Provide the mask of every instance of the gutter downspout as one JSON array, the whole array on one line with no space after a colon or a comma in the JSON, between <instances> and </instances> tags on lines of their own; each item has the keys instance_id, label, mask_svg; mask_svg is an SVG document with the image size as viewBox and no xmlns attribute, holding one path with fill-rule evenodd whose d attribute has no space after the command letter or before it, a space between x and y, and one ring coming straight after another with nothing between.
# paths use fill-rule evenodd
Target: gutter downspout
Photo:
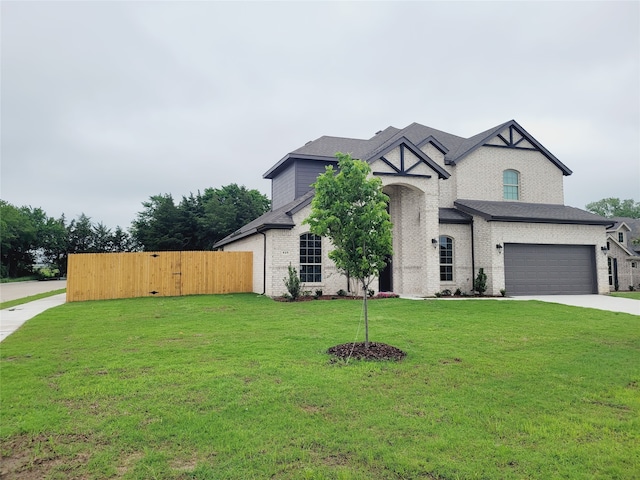
<instances>
[{"instance_id":1,"label":"gutter downspout","mask_svg":"<svg viewBox=\"0 0 640 480\"><path fill-rule=\"evenodd\" d=\"M263 230L258 230L258 234L259 233L263 235L263 292L260 294L265 296L266 292L266 263L267 257L266 252L267 254L267 241L266 234Z\"/></svg>"},{"instance_id":2,"label":"gutter downspout","mask_svg":"<svg viewBox=\"0 0 640 480\"><path fill-rule=\"evenodd\" d=\"M474 235L474 220L472 216L470 228L471 226L471 255L472 275L472 279L471 277L472 285L472 291L474 291L475 287L475 258Z\"/></svg>"}]
</instances>

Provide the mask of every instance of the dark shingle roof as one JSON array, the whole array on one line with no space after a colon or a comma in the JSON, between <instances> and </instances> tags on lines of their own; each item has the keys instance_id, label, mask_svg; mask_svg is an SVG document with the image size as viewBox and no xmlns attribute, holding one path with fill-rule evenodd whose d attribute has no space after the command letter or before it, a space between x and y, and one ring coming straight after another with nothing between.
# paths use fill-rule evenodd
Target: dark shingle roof
<instances>
[{"instance_id":1,"label":"dark shingle roof","mask_svg":"<svg viewBox=\"0 0 640 480\"><path fill-rule=\"evenodd\" d=\"M611 224L611 220L577 208L558 204L544 204L495 201L471 200L459 199L453 203L459 210L472 215L478 215L489 221L545 223L602 225L607 226Z\"/></svg>"},{"instance_id":2,"label":"dark shingle roof","mask_svg":"<svg viewBox=\"0 0 640 480\"><path fill-rule=\"evenodd\" d=\"M525 130L515 120L511 120L468 138L461 137L429 127L414 122L403 129L389 127L368 139L360 139L324 136L310 142L286 155L262 176L266 178L272 178L293 159L298 158L317 160L334 160L336 152L349 153L354 158L369 161L375 159L379 153L402 138L419 147L428 141L432 141L437 148L443 150L446 164L454 165L498 134L506 128L514 128L522 135L539 151L562 171L564 175L569 175L573 172L567 167Z\"/></svg>"},{"instance_id":3,"label":"dark shingle roof","mask_svg":"<svg viewBox=\"0 0 640 480\"><path fill-rule=\"evenodd\" d=\"M472 222L472 217L464 212L457 210L453 208L439 208L439 223L448 224L468 224Z\"/></svg>"}]
</instances>

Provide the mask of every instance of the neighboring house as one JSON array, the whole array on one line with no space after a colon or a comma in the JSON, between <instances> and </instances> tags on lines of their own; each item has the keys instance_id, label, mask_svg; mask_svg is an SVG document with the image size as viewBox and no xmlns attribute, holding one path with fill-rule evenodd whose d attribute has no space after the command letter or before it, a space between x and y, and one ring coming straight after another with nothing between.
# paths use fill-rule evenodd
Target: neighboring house
<instances>
[{"instance_id":1,"label":"neighboring house","mask_svg":"<svg viewBox=\"0 0 640 480\"><path fill-rule=\"evenodd\" d=\"M215 248L233 251L248 250L254 252L254 291L275 297L285 292L284 279L290 264L298 270L305 290L330 294L351 288L346 278L339 274L327 255L331 248L329 240L312 235L302 222L309 215L314 192L310 186L327 165L337 165L336 152L347 153L370 164L373 174L382 180L393 225L393 254L375 286L375 291L391 291L405 295L430 296L445 289L470 293L480 267L488 276L487 295L499 295L504 288L508 295L545 294L584 294L609 293L605 230L612 222L594 214L564 205L563 177L572 173L569 169L516 122L512 120L469 138L463 138L415 123L403 129L389 127L366 140L323 136L286 155L263 175L272 181L272 211L251 222L216 244Z\"/></svg>"},{"instance_id":2,"label":"neighboring house","mask_svg":"<svg viewBox=\"0 0 640 480\"><path fill-rule=\"evenodd\" d=\"M611 291L636 289L634 290L640 290L640 249L640 244L634 244L634 240L640 240L640 219L636 219L624 217L616 217L611 219L614 223L611 227L607 229L607 247L609 287Z\"/></svg>"}]
</instances>

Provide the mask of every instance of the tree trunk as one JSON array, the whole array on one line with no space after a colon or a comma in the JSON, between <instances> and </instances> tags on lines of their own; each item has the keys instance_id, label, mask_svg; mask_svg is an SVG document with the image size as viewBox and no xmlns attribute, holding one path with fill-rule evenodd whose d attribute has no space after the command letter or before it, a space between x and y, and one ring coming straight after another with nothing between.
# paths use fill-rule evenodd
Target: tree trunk
<instances>
[{"instance_id":1,"label":"tree trunk","mask_svg":"<svg viewBox=\"0 0 640 480\"><path fill-rule=\"evenodd\" d=\"M365 348L369 349L369 343L368 320L368 306L367 301L368 297L367 286L364 281L363 284L363 289L364 307L364 311L365 333Z\"/></svg>"}]
</instances>

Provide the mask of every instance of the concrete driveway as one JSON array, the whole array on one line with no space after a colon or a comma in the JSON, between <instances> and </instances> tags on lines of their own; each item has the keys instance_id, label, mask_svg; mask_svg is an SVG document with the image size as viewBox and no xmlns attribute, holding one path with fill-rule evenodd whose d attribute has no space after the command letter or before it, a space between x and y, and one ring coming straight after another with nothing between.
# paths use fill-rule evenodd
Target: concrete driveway
<instances>
[{"instance_id":1,"label":"concrete driveway","mask_svg":"<svg viewBox=\"0 0 640 480\"><path fill-rule=\"evenodd\" d=\"M538 296L523 296L511 297L515 300L535 300L572 306L582 307L617 312L628 313L634 315L640 315L640 301L627 298L616 297L605 295L540 295Z\"/></svg>"},{"instance_id":2,"label":"concrete driveway","mask_svg":"<svg viewBox=\"0 0 640 480\"><path fill-rule=\"evenodd\" d=\"M0 302L8 301L26 297L38 294L66 288L66 280L49 280L47 281L31 281L23 282L1 283L0 286Z\"/></svg>"}]
</instances>

